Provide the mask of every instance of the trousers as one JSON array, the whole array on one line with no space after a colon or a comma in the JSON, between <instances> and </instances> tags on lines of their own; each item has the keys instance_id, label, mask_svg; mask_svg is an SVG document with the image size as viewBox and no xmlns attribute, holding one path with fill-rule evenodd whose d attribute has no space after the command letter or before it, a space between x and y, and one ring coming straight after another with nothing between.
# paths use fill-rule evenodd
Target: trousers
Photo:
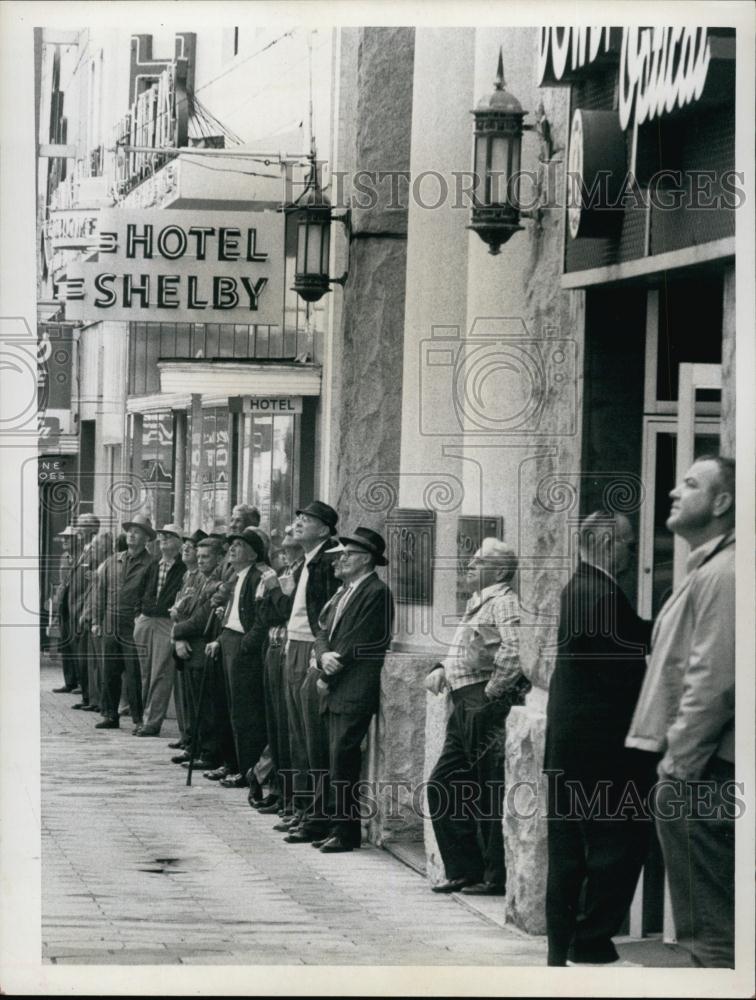
<instances>
[{"instance_id":1,"label":"trousers","mask_svg":"<svg viewBox=\"0 0 756 1000\"><path fill-rule=\"evenodd\" d=\"M468 878L474 881L486 880L503 886L506 881L502 826L503 808L505 723L509 702L488 701L484 695L485 681L452 691L454 707L448 722L444 747L429 780L427 795L433 827L448 879Z\"/></svg>"},{"instance_id":2,"label":"trousers","mask_svg":"<svg viewBox=\"0 0 756 1000\"><path fill-rule=\"evenodd\" d=\"M620 931L630 906L638 879L649 850L652 825L650 817L643 811L653 779L654 756L630 750L619 753L614 770L606 760L595 764L602 774L584 773L579 775L549 774L548 855L546 913L549 966L564 966L567 960L592 963L613 963L619 956L611 938ZM618 815L622 794L630 781L638 793L636 804L623 816ZM593 802L593 811L580 803Z\"/></svg>"},{"instance_id":3,"label":"trousers","mask_svg":"<svg viewBox=\"0 0 756 1000\"><path fill-rule=\"evenodd\" d=\"M291 778L291 756L289 740L289 730L286 698L284 646L278 639L269 644L265 655L264 680L266 719L268 742L272 764L272 785L284 807L290 805L293 793Z\"/></svg>"},{"instance_id":4,"label":"trousers","mask_svg":"<svg viewBox=\"0 0 756 1000\"><path fill-rule=\"evenodd\" d=\"M352 847L359 847L361 843L361 819L356 787L360 779L362 760L361 745L370 725L372 713L353 714L349 713L334 713L329 711L326 718L328 727L330 795L329 800L330 834Z\"/></svg>"},{"instance_id":5,"label":"trousers","mask_svg":"<svg viewBox=\"0 0 756 1000\"><path fill-rule=\"evenodd\" d=\"M256 764L266 745L267 739L265 719L262 665L258 656L242 651L243 634L224 628L220 635L220 641L228 707L238 772L243 776Z\"/></svg>"},{"instance_id":6,"label":"trousers","mask_svg":"<svg viewBox=\"0 0 756 1000\"><path fill-rule=\"evenodd\" d=\"M300 817L306 812L310 804L308 760L303 707L300 695L303 682L308 670L310 653L313 643L290 639L285 646L284 663L285 700L288 720L293 804L295 812Z\"/></svg>"},{"instance_id":7,"label":"trousers","mask_svg":"<svg viewBox=\"0 0 756 1000\"><path fill-rule=\"evenodd\" d=\"M166 716L175 680L175 662L173 658L170 637L172 624L169 618L144 617L137 619L134 628L134 638L143 651L140 657L142 683L143 717L143 728L152 733L158 733ZM183 714L179 697L175 701L179 728L183 730Z\"/></svg>"},{"instance_id":8,"label":"trousers","mask_svg":"<svg viewBox=\"0 0 756 1000\"><path fill-rule=\"evenodd\" d=\"M142 723L142 689L139 657L140 651L134 636L134 626L133 619L116 619L107 625L101 640L103 663L103 680L100 710L103 716L114 721L118 720L123 678L125 673L125 684L132 720L136 724Z\"/></svg>"},{"instance_id":9,"label":"trousers","mask_svg":"<svg viewBox=\"0 0 756 1000\"><path fill-rule=\"evenodd\" d=\"M694 963L700 967L734 968L734 860L736 804L734 800L734 765L714 757L699 782L665 781L658 784L656 799L656 825L667 873L678 944L689 952Z\"/></svg>"}]
</instances>

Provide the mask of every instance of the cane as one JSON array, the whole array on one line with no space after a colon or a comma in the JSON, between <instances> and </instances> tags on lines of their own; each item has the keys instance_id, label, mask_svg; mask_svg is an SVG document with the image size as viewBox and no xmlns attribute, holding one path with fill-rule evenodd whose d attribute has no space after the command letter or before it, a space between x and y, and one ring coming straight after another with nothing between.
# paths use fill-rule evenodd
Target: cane
<instances>
[{"instance_id":1,"label":"cane","mask_svg":"<svg viewBox=\"0 0 756 1000\"><path fill-rule=\"evenodd\" d=\"M191 786L193 768L195 759L198 755L200 747L201 723L202 711L207 683L208 666L212 661L212 656L205 654L203 668L200 684L200 688L195 708L195 720L194 729L190 751L190 759L188 763L186 786Z\"/></svg>"}]
</instances>

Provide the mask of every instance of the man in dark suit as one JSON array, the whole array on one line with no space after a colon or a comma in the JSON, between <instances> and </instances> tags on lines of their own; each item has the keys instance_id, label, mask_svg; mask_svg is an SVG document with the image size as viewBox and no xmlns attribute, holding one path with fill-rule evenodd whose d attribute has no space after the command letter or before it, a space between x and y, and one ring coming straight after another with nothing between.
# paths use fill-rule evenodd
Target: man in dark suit
<instances>
[{"instance_id":1,"label":"man in dark suit","mask_svg":"<svg viewBox=\"0 0 756 1000\"><path fill-rule=\"evenodd\" d=\"M289 723L290 748L294 798L294 816L287 828L284 821L276 826L287 829L286 843L306 843L324 836L328 829L328 820L324 810L323 792L329 764L328 734L316 685L318 675L309 671L310 657L319 626L318 621L321 610L339 587L333 569L333 555L326 552L335 533L339 514L327 504L317 499L298 511L292 536L301 545L305 555L301 567L287 583L281 582L292 595L292 604L287 626L287 643L285 655L286 701Z\"/></svg>"},{"instance_id":2,"label":"man in dark suit","mask_svg":"<svg viewBox=\"0 0 756 1000\"><path fill-rule=\"evenodd\" d=\"M227 775L219 779L225 787L244 787L247 783L246 774L257 762L266 744L263 678L261 650L255 639L254 627L256 622L255 595L264 573L273 574L263 561L264 545L262 538L252 526L239 533L226 536L229 543L229 560L236 571L218 639L206 645L206 654L212 656L221 655L225 682L226 716L223 705L216 706L216 714L220 727L220 749Z\"/></svg>"},{"instance_id":3,"label":"man in dark suit","mask_svg":"<svg viewBox=\"0 0 756 1000\"><path fill-rule=\"evenodd\" d=\"M205 645L211 637L207 635L208 624L213 612L211 598L221 583L219 566L223 551L218 540L208 538L200 529L183 542L182 557L188 568L171 614L173 622L172 639L178 679L182 677L181 685L186 729L183 742L184 752L172 758L174 763L185 763L190 759L195 737L199 735L201 758L194 763L198 767L216 766L213 750L213 720L207 682L201 707L199 698L205 666Z\"/></svg>"},{"instance_id":4,"label":"man in dark suit","mask_svg":"<svg viewBox=\"0 0 756 1000\"><path fill-rule=\"evenodd\" d=\"M561 596L556 665L549 689L544 770L549 778L548 870L546 907L549 965L604 964L619 961L612 939L625 919L648 848L651 824L642 807L655 777L653 756L625 748L624 743L643 680L650 625L638 617L615 579L630 565L634 543L632 527L625 516L598 511L586 517L580 529L580 562ZM578 909L582 891L584 904Z\"/></svg>"},{"instance_id":5,"label":"man in dark suit","mask_svg":"<svg viewBox=\"0 0 756 1000\"><path fill-rule=\"evenodd\" d=\"M140 737L153 737L158 736L167 711L175 680L175 664L171 642L172 623L169 612L180 590L186 567L180 556L183 532L176 524L167 524L157 531L161 557L150 566L144 575L143 590L137 604L137 615L134 626L134 640L144 650L139 654L142 677L143 722L135 734ZM180 698L175 698L175 704L179 728L183 730L183 713Z\"/></svg>"},{"instance_id":6,"label":"man in dark suit","mask_svg":"<svg viewBox=\"0 0 756 1000\"><path fill-rule=\"evenodd\" d=\"M386 651L391 641L394 612L394 604L390 589L376 576L375 567L387 565L384 540L378 533L359 526L353 534L339 539L343 548L338 557L344 586L315 641L314 651L318 669L317 684L323 697L329 738L329 768L331 825L328 836L313 842L324 853L346 852L361 846L361 826L355 790L361 771L361 743L367 732L373 714L377 712L380 694L380 675Z\"/></svg>"}]
</instances>

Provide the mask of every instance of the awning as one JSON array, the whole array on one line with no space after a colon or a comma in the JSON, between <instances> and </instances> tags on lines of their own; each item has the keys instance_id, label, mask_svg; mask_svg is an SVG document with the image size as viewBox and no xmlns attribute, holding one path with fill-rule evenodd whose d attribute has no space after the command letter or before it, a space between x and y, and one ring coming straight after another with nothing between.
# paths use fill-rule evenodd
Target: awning
<instances>
[{"instance_id":1,"label":"awning","mask_svg":"<svg viewBox=\"0 0 756 1000\"><path fill-rule=\"evenodd\" d=\"M237 361L209 360L158 361L161 393L196 394L219 396L319 396L321 385L321 365L305 363L257 364Z\"/></svg>"}]
</instances>

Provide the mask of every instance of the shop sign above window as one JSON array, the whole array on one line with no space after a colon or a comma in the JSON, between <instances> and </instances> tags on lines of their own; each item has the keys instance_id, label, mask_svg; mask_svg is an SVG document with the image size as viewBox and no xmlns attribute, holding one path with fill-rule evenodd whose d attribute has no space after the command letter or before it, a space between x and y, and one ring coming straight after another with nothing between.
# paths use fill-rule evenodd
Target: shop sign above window
<instances>
[{"instance_id":1,"label":"shop sign above window","mask_svg":"<svg viewBox=\"0 0 756 1000\"><path fill-rule=\"evenodd\" d=\"M636 128L646 122L684 108L700 99L703 93L712 56L709 34L706 28L670 27L628 27L621 29L596 27L566 28L541 28L539 44L539 85L565 84L582 76L586 68L613 61L619 56L619 121L622 129Z\"/></svg>"},{"instance_id":2,"label":"shop sign above window","mask_svg":"<svg viewBox=\"0 0 756 1000\"><path fill-rule=\"evenodd\" d=\"M215 322L279 326L282 322L284 267L284 235L282 215L273 211L251 211L244 213L112 209L101 211L98 260L72 263L65 283L66 319L132 321Z\"/></svg>"}]
</instances>

